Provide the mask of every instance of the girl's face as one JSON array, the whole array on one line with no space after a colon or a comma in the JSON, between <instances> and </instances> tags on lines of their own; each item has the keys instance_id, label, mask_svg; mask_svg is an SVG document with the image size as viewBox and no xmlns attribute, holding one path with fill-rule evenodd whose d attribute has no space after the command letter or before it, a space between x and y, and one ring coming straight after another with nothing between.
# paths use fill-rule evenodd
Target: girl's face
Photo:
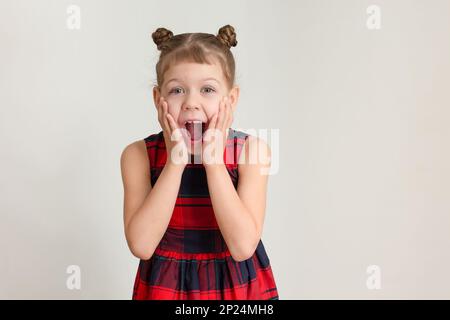
<instances>
[{"instance_id":1,"label":"girl's face","mask_svg":"<svg viewBox=\"0 0 450 320\"><path fill-rule=\"evenodd\" d=\"M235 108L239 94L239 89L236 85L230 90L228 89L224 75L220 65L216 64L211 65L188 62L181 62L168 68L164 76L164 82L161 87L155 87L154 92L155 106L161 94L168 103L168 111L175 120L180 128L183 128L187 120L200 120L207 123L207 127L212 118L219 110L219 103L224 96L228 96L233 112Z\"/></svg>"}]
</instances>

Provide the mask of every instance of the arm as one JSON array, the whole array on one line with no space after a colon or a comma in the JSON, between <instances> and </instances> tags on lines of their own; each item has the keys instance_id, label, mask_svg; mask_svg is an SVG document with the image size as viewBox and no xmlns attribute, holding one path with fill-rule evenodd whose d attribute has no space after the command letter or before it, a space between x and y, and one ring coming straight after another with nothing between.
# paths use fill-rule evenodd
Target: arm
<instances>
[{"instance_id":1,"label":"arm","mask_svg":"<svg viewBox=\"0 0 450 320\"><path fill-rule=\"evenodd\" d=\"M261 237L265 212L266 194L268 176L261 173L264 168L270 167L270 148L264 141L250 135L240 155L245 155L245 161L239 161L239 180L237 190L235 189L224 164L220 165L211 165L205 166L210 195L213 206L216 219L225 241L233 257L237 261L242 261L251 257L255 251ZM258 149L260 154L269 156L269 158L262 159L258 159ZM251 163L252 160L257 160L256 163Z\"/></svg>"},{"instance_id":2,"label":"arm","mask_svg":"<svg viewBox=\"0 0 450 320\"><path fill-rule=\"evenodd\" d=\"M126 239L129 247L134 256L147 261L152 256L154 251L162 238L167 228L170 221L180 186L183 169L168 163L163 169L155 184L152 189L150 182L150 171L148 158L145 146L139 145L143 141L138 141L126 147L121 156L121 169L124 188L124 226Z\"/></svg>"}]
</instances>

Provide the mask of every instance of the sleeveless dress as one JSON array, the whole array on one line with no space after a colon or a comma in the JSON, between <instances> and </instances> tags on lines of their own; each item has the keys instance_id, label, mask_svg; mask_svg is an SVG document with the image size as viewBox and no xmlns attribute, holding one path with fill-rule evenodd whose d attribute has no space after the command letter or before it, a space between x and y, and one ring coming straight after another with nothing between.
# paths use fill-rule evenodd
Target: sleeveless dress
<instances>
[{"instance_id":1,"label":"sleeveless dress","mask_svg":"<svg viewBox=\"0 0 450 320\"><path fill-rule=\"evenodd\" d=\"M279 300L278 293L268 256L261 240L251 258L240 262L234 260L229 251L216 221L207 185L206 172L204 166L191 160L186 166L182 176L180 187L170 222L165 233L150 259L140 260L134 284L132 300ZM240 152L249 134L229 128L224 154L225 165L235 188L238 182L238 161ZM153 187L167 160L163 131L145 138L151 173L150 183Z\"/></svg>"}]
</instances>

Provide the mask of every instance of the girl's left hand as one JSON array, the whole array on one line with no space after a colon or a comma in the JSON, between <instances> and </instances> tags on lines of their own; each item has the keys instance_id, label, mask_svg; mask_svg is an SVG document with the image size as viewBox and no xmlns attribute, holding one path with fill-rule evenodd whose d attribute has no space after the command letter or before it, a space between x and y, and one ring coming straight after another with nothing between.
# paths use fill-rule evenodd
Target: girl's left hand
<instances>
[{"instance_id":1,"label":"girl's left hand","mask_svg":"<svg viewBox=\"0 0 450 320\"><path fill-rule=\"evenodd\" d=\"M205 167L209 165L224 165L224 153L228 136L227 132L233 121L233 111L229 99L225 95L219 103L219 111L213 116L205 133L203 138L202 149L202 162Z\"/></svg>"}]
</instances>

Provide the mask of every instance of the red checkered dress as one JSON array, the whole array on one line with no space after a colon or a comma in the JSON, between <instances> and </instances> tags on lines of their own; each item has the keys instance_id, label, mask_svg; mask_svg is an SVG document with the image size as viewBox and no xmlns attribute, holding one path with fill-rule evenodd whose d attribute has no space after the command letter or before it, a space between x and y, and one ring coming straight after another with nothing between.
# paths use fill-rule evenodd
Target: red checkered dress
<instances>
[{"instance_id":1,"label":"red checkered dress","mask_svg":"<svg viewBox=\"0 0 450 320\"><path fill-rule=\"evenodd\" d=\"M208 190L205 168L202 164L190 162L185 168L171 220L165 233L150 260L140 260L136 276L132 298L135 300L148 299L185 300L264 300L279 299L278 294L269 259L261 239L252 257L244 261L238 262L233 259L222 236L216 220ZM163 131L145 138L151 171L151 185L154 185L165 164L167 157ZM224 154L227 169L233 184L237 189L238 177L237 159L248 134L230 128Z\"/></svg>"}]
</instances>

